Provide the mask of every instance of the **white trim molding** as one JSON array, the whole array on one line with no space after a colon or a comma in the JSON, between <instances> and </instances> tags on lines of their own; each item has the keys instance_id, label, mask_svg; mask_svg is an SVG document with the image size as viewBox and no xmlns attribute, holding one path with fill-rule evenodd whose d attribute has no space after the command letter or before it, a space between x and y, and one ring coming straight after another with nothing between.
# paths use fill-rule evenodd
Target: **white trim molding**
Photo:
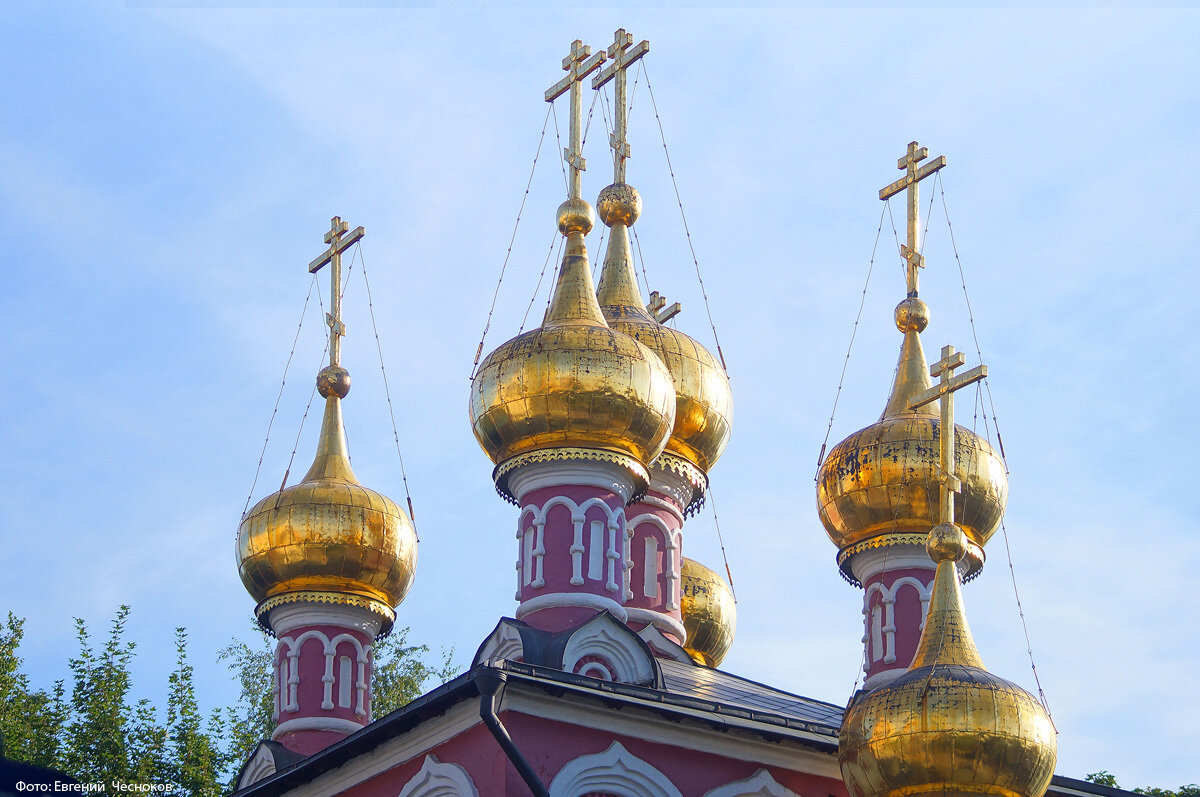
<instances>
[{"instance_id":1,"label":"white trim molding","mask_svg":"<svg viewBox=\"0 0 1200 797\"><path fill-rule=\"evenodd\" d=\"M682 793L664 774L651 765L631 754L618 742L614 742L605 752L581 756L569 762L560 770L551 783L549 789L551 797L578 797L594 792L610 793L616 797L682 797Z\"/></svg>"},{"instance_id":2,"label":"white trim molding","mask_svg":"<svg viewBox=\"0 0 1200 797\"><path fill-rule=\"evenodd\" d=\"M340 733L349 735L362 729L364 725L354 721L335 717L312 716L314 717L302 717L288 720L278 725L272 735L272 740L278 741L281 737L289 733L304 731L324 731Z\"/></svg>"},{"instance_id":3,"label":"white trim molding","mask_svg":"<svg viewBox=\"0 0 1200 797\"><path fill-rule=\"evenodd\" d=\"M760 768L754 775L748 778L717 787L707 792L703 797L800 797L795 792L779 784L767 770Z\"/></svg>"},{"instance_id":4,"label":"white trim molding","mask_svg":"<svg viewBox=\"0 0 1200 797\"><path fill-rule=\"evenodd\" d=\"M675 635L680 640L686 640L687 633L683 623L661 612L633 607L626 607L628 621L636 622L655 627L661 632Z\"/></svg>"},{"instance_id":5,"label":"white trim molding","mask_svg":"<svg viewBox=\"0 0 1200 797\"><path fill-rule=\"evenodd\" d=\"M584 486L602 488L620 496L622 505L627 504L633 492L633 480L628 470L623 465L597 460L558 460L547 462L533 462L522 465L509 474L509 489L521 504L529 493L547 487Z\"/></svg>"},{"instance_id":6,"label":"white trim molding","mask_svg":"<svg viewBox=\"0 0 1200 797\"><path fill-rule=\"evenodd\" d=\"M410 779L400 791L398 797L478 797L478 792L468 772L461 765L440 762L430 753L425 758L420 771Z\"/></svg>"},{"instance_id":7,"label":"white trim molding","mask_svg":"<svg viewBox=\"0 0 1200 797\"><path fill-rule=\"evenodd\" d=\"M309 626L334 626L359 631L373 638L378 636L381 626L381 619L378 614L364 608L352 605L320 604L300 602L282 604L269 610L268 620L275 634L282 637L299 628Z\"/></svg>"},{"instance_id":8,"label":"white trim molding","mask_svg":"<svg viewBox=\"0 0 1200 797\"><path fill-rule=\"evenodd\" d=\"M627 621L627 613L625 608L615 601L609 598L588 593L553 593L536 596L521 603L516 612L516 618L521 619L534 612L544 609L561 607L584 608L600 611L609 611L622 622Z\"/></svg>"}]
</instances>

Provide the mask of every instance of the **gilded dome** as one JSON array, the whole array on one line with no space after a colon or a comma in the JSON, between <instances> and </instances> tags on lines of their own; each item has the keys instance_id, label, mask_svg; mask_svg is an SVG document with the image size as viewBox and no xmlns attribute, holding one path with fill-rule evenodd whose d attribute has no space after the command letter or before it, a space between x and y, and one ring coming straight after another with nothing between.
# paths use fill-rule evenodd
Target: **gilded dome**
<instances>
[{"instance_id":1,"label":"gilded dome","mask_svg":"<svg viewBox=\"0 0 1200 797\"><path fill-rule=\"evenodd\" d=\"M602 220L612 227L597 294L601 309L610 326L638 340L661 358L671 375L676 395L675 421L665 450L682 458L707 474L722 454L730 437L733 414L733 400L728 377L718 360L700 343L683 333L659 323L646 310L637 285L626 224L637 219L642 203L631 186L619 182L604 189L597 202Z\"/></svg>"},{"instance_id":2,"label":"gilded dome","mask_svg":"<svg viewBox=\"0 0 1200 797\"><path fill-rule=\"evenodd\" d=\"M608 327L596 302L581 229L569 229L567 246L554 296L542 326L505 342L483 360L472 382L469 410L476 439L497 466L497 487L507 495L504 465L513 458L544 450L583 449L609 452L641 472L663 450L674 421L675 393L668 369L652 351L628 335Z\"/></svg>"},{"instance_id":3,"label":"gilded dome","mask_svg":"<svg viewBox=\"0 0 1200 797\"><path fill-rule=\"evenodd\" d=\"M301 600L357 604L383 615L385 632L392 624L395 608L403 600L413 581L417 554L416 534L408 515L389 498L358 483L350 466L343 432L340 398L332 392L327 397L320 441L315 462L299 483L267 496L250 509L243 518L238 531L237 554L242 583L259 604L255 612L264 623L268 610L280 604Z\"/></svg>"},{"instance_id":4,"label":"gilded dome","mask_svg":"<svg viewBox=\"0 0 1200 797\"><path fill-rule=\"evenodd\" d=\"M1005 797L1041 797L1050 783L1056 761L1056 734L1048 714L1032 693L985 670L962 612L961 594L952 558L943 555L937 571L925 627L914 661L906 673L868 693L858 693L847 708L839 735L839 761L845 785L854 797L908 797L912 795L1001 795ZM963 538L957 553L960 557L967 544ZM929 552L938 557L939 551L932 545Z\"/></svg>"},{"instance_id":5,"label":"gilded dome","mask_svg":"<svg viewBox=\"0 0 1200 797\"><path fill-rule=\"evenodd\" d=\"M719 574L694 560L684 557L681 566L681 609L682 619L687 635L683 646L696 662L711 667L717 667L728 653L733 643L736 627L736 606L731 588Z\"/></svg>"},{"instance_id":6,"label":"gilded dome","mask_svg":"<svg viewBox=\"0 0 1200 797\"><path fill-rule=\"evenodd\" d=\"M897 324L905 335L895 380L885 412L878 422L856 432L834 446L819 470L817 492L818 511L829 538L842 550L882 535L925 532L938 521L940 424L937 401L915 410L907 409L911 399L931 386L929 374L919 336L929 315L921 300L908 299L897 308ZM970 430L956 424L954 472L963 485L955 501L955 520L975 546L983 546L999 526L1007 499L1008 487L1004 464L990 443ZM978 569L978 562L972 554L971 573Z\"/></svg>"}]
</instances>

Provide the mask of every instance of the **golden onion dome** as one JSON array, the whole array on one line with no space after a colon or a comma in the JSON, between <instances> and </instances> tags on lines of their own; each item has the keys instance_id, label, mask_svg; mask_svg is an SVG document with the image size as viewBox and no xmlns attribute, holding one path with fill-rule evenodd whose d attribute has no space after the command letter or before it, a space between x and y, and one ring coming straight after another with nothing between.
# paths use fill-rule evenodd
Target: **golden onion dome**
<instances>
[{"instance_id":1,"label":"golden onion dome","mask_svg":"<svg viewBox=\"0 0 1200 797\"><path fill-rule=\"evenodd\" d=\"M583 236L593 225L592 207L582 200L570 199L559 208L559 229L568 239L555 291L541 327L506 341L483 360L472 382L469 410L475 437L496 466L497 489L511 501L506 478L518 464L535 459L606 459L628 468L644 489L646 466L662 452L674 422L675 394L670 375L662 361L644 345L607 325L596 301Z\"/></svg>"},{"instance_id":2,"label":"golden onion dome","mask_svg":"<svg viewBox=\"0 0 1200 797\"><path fill-rule=\"evenodd\" d=\"M326 404L317 453L311 468L300 482L267 496L245 513L239 528L237 546L239 573L248 592L259 602L255 613L265 625L267 611L276 606L300 600L358 605L382 615L384 633L391 628L395 611L413 582L417 555L417 538L409 516L391 499L360 484L351 469L344 433L340 400L350 384L343 368L325 368L317 381Z\"/></svg>"},{"instance_id":3,"label":"golden onion dome","mask_svg":"<svg viewBox=\"0 0 1200 797\"><path fill-rule=\"evenodd\" d=\"M870 692L853 697L844 716L839 736L839 761L844 782L853 797L908 797L912 795L999 795L1003 797L1041 797L1050 783L1056 761L1056 734L1047 711L1030 692L985 670L967 626L954 562L966 554L967 536L953 524L941 524L932 531L927 549L938 565L925 627L914 660L906 673Z\"/></svg>"},{"instance_id":4,"label":"golden onion dome","mask_svg":"<svg viewBox=\"0 0 1200 797\"><path fill-rule=\"evenodd\" d=\"M636 190L628 184L618 182L603 189L596 202L601 221L612 228L596 297L610 326L638 340L662 359L672 377L676 396L675 421L665 451L691 464L705 476L723 453L730 437L733 413L733 401L728 377L717 359L700 343L683 333L660 323L647 312L637 284L627 228L640 216L642 201ZM703 484L697 498L703 495Z\"/></svg>"},{"instance_id":5,"label":"golden onion dome","mask_svg":"<svg viewBox=\"0 0 1200 797\"><path fill-rule=\"evenodd\" d=\"M697 663L716 668L727 655L733 643L736 627L736 606L731 588L719 574L694 560L684 557L681 566L681 608L682 620L687 633L684 648Z\"/></svg>"},{"instance_id":6,"label":"golden onion dome","mask_svg":"<svg viewBox=\"0 0 1200 797\"><path fill-rule=\"evenodd\" d=\"M896 310L896 325L905 334L893 386L881 420L847 437L833 448L819 469L817 492L818 513L829 537L841 550L839 558L845 576L853 581L848 558L856 551L900 536L919 542L929 528L938 522L940 421L936 401L913 411L908 408L912 399L932 386L919 334L928 324L928 308L920 298L912 297L902 301ZM1007 499L1008 485L1004 464L990 443L970 430L956 424L954 471L963 486L955 501L955 521L970 538L967 573L971 577L982 567L982 548L999 526Z\"/></svg>"}]
</instances>

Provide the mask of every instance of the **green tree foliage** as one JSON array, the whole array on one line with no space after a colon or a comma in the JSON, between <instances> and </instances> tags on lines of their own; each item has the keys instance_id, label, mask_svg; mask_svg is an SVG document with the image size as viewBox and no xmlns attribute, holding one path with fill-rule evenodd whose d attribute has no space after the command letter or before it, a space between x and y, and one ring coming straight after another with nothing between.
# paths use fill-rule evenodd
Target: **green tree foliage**
<instances>
[{"instance_id":1,"label":"green tree foliage","mask_svg":"<svg viewBox=\"0 0 1200 797\"><path fill-rule=\"evenodd\" d=\"M1172 790L1155 787L1141 787L1131 790L1135 793L1152 797L1200 797L1200 784L1188 784ZM1100 785L1116 788L1121 788L1115 776L1105 769L1095 773L1091 773L1085 776L1086 781Z\"/></svg>"},{"instance_id":2,"label":"green tree foliage","mask_svg":"<svg viewBox=\"0 0 1200 797\"><path fill-rule=\"evenodd\" d=\"M17 653L23 634L24 620L17 618L10 612L5 623L0 620L0 738L4 744L4 754L10 758L41 766L50 766L59 759L61 738L67 711L64 701L64 683L57 681L50 692L30 690L27 676L22 671L22 662Z\"/></svg>"},{"instance_id":3,"label":"green tree foliage","mask_svg":"<svg viewBox=\"0 0 1200 797\"><path fill-rule=\"evenodd\" d=\"M10 759L60 770L82 781L166 784L170 796L215 797L230 790L237 772L255 746L273 732L272 643L258 628L255 646L235 640L218 654L240 687L236 705L211 711L206 718L195 695L194 670L188 658L186 629L175 629L176 666L168 678L168 695L165 711L159 712L148 700L132 701L130 668L136 645L124 639L130 607L120 607L102 647L96 650L85 623L75 620L80 654L69 661L71 690L68 698L63 680L48 691L32 689L18 653L25 622L11 614L0 625L0 739L4 741L3 754ZM439 666L426 665L427 645L408 645L406 627L375 643L374 712L377 717L403 706L421 693L430 678L449 679L455 675L449 651Z\"/></svg>"}]
</instances>

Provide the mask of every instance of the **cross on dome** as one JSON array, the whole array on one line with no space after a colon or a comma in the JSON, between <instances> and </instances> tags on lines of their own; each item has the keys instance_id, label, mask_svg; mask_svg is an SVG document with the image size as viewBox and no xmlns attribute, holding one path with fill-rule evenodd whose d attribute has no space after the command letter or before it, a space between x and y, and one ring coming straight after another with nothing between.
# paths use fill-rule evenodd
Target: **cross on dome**
<instances>
[{"instance_id":1,"label":"cross on dome","mask_svg":"<svg viewBox=\"0 0 1200 797\"><path fill-rule=\"evenodd\" d=\"M603 51L591 56L591 47L576 39L572 44L570 53L562 60L562 67L568 74L545 92L545 101L550 102L570 90L570 111L571 115L569 147L564 150L564 157L571 168L569 195L571 199L578 199L581 195L581 172L586 169L586 162L582 155L582 95L580 82L604 62L607 54Z\"/></svg>"},{"instance_id":2,"label":"cross on dome","mask_svg":"<svg viewBox=\"0 0 1200 797\"><path fill-rule=\"evenodd\" d=\"M961 491L961 482L954 474L955 463L954 458L955 430L953 399L954 392L987 377L987 365L980 365L958 376L952 375L955 369L965 364L964 354L956 352L953 346L948 345L942 348L942 359L930 366L930 374L941 379L933 387L915 396L908 407L913 410L937 400L941 399L941 432L940 436L941 500L940 512L941 522L952 523L954 514L954 494Z\"/></svg>"},{"instance_id":3,"label":"cross on dome","mask_svg":"<svg viewBox=\"0 0 1200 797\"><path fill-rule=\"evenodd\" d=\"M330 330L329 352L330 356L330 367L337 367L340 362L340 339L345 333L345 326L341 318L341 254L365 235L364 227L359 226L347 234L349 224L335 215L331 220L330 230L324 236L324 241L328 244L328 248L308 265L309 272L314 274L327 264L331 264L331 311L327 313L326 320Z\"/></svg>"},{"instance_id":4,"label":"cross on dome","mask_svg":"<svg viewBox=\"0 0 1200 797\"><path fill-rule=\"evenodd\" d=\"M901 252L907 263L907 288L909 297L916 297L918 288L917 268L924 268L923 257L919 254L918 235L919 213L919 198L918 185L919 181L943 168L946 164L946 156L940 156L929 163L918 168L917 164L928 157L928 149L917 145L915 140L908 144L906 154L898 160L898 168L907 171L905 176L880 190L879 195L880 200L885 200L903 190L907 190L907 242Z\"/></svg>"},{"instance_id":5,"label":"cross on dome","mask_svg":"<svg viewBox=\"0 0 1200 797\"><path fill-rule=\"evenodd\" d=\"M627 69L649 51L649 42L644 40L633 47L633 36L620 27L614 34L614 41L606 51L611 63L592 79L592 88L596 90L615 78L614 91L614 131L610 136L610 145L615 154L614 165L615 176L614 183L625 183L625 161L630 155L630 148L627 139Z\"/></svg>"}]
</instances>

